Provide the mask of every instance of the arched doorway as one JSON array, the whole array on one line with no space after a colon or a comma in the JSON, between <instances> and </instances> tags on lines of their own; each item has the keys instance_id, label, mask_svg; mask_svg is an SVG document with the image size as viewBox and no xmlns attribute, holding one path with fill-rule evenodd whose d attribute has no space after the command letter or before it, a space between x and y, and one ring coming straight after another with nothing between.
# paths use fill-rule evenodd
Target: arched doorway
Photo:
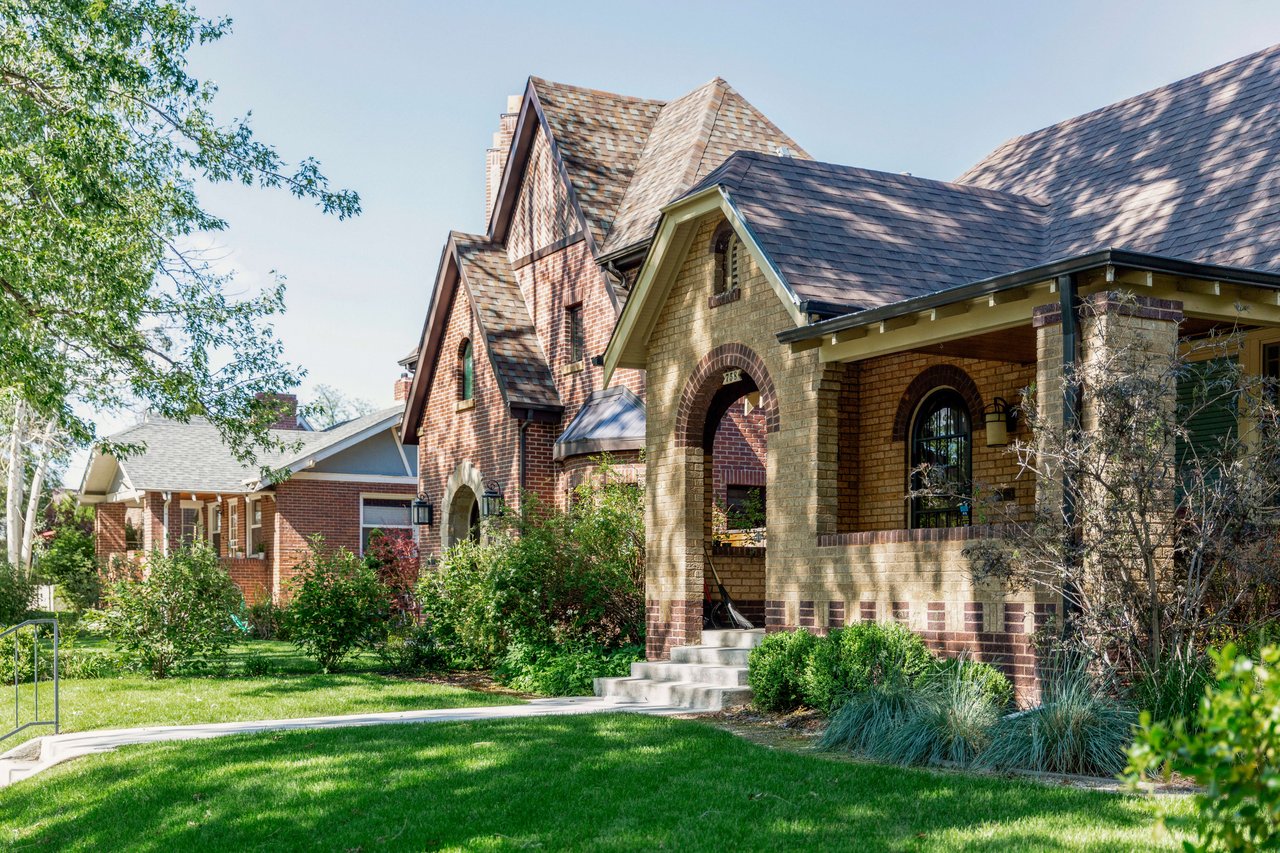
<instances>
[{"instance_id":1,"label":"arched doorway","mask_svg":"<svg viewBox=\"0 0 1280 853\"><path fill-rule=\"evenodd\" d=\"M447 481L440 523L442 545L446 549L459 542L469 540L478 541L481 536L481 508L479 496L484 492L483 477L479 469L466 460L456 466Z\"/></svg>"},{"instance_id":2,"label":"arched doorway","mask_svg":"<svg viewBox=\"0 0 1280 853\"><path fill-rule=\"evenodd\" d=\"M458 488L454 494L449 510L449 544L467 540L475 541L479 539L480 531L480 511L479 502L475 493L469 486L464 485Z\"/></svg>"},{"instance_id":3,"label":"arched doorway","mask_svg":"<svg viewBox=\"0 0 1280 853\"><path fill-rule=\"evenodd\" d=\"M756 627L765 627L768 496L768 435L778 430L777 394L764 362L748 347L728 344L705 355L686 384L677 420L677 444L686 448L685 507L689 524L684 555L684 588L695 598L686 605L687 618L703 627L703 616L717 610L715 623L709 627L726 628L723 609L714 607L721 599L721 584L739 612Z\"/></svg>"}]
</instances>

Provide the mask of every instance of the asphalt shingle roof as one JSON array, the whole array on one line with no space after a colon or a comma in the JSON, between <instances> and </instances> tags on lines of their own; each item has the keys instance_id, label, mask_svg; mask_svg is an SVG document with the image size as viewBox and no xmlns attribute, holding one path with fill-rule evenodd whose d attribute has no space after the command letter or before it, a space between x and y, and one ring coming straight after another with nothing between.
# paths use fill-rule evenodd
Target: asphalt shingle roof
<instances>
[{"instance_id":1,"label":"asphalt shingle roof","mask_svg":"<svg viewBox=\"0 0 1280 853\"><path fill-rule=\"evenodd\" d=\"M454 232L453 239L457 248L461 277L472 301L501 391L509 406L560 407L560 401L553 377L504 248L480 236Z\"/></svg>"},{"instance_id":2,"label":"asphalt shingle roof","mask_svg":"<svg viewBox=\"0 0 1280 853\"><path fill-rule=\"evenodd\" d=\"M1280 272L1280 50L1278 46L1008 142L952 183L752 153L736 153L691 192L719 184L739 209L747 225L792 290L818 313L849 313L1104 249L1121 249L1189 261Z\"/></svg>"},{"instance_id":3,"label":"asphalt shingle roof","mask_svg":"<svg viewBox=\"0 0 1280 853\"><path fill-rule=\"evenodd\" d=\"M816 312L837 313L872 308L1034 264L1040 254L1045 208L1039 201L1007 193L858 168L751 153L737 153L692 192L719 184L738 208L764 252L777 265L789 287Z\"/></svg>"},{"instance_id":4,"label":"asphalt shingle roof","mask_svg":"<svg viewBox=\"0 0 1280 853\"><path fill-rule=\"evenodd\" d=\"M657 223L661 208L716 168L736 150L776 153L779 148L789 148L796 157L809 158L803 149L750 104L723 79L717 78L682 97L664 105L650 131L602 250L605 255L649 240Z\"/></svg>"},{"instance_id":5,"label":"asphalt shingle roof","mask_svg":"<svg viewBox=\"0 0 1280 853\"><path fill-rule=\"evenodd\" d=\"M197 417L186 423L152 418L109 437L113 443L145 445L145 452L124 459L121 464L133 488L138 490L183 492L194 491L242 492L246 490L246 482L256 482L260 467L278 469L307 458L384 421L392 421L401 413L401 406L394 406L321 431L271 430L271 436L289 444L290 449L259 455L258 466L246 466L237 461L227 448L216 428L205 419Z\"/></svg>"}]
</instances>

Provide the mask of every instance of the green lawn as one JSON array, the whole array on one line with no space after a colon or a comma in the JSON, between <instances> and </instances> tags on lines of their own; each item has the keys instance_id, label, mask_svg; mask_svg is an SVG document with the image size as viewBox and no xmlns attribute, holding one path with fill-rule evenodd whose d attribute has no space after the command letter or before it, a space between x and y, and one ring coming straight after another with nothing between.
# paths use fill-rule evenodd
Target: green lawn
<instances>
[{"instance_id":1,"label":"green lawn","mask_svg":"<svg viewBox=\"0 0 1280 853\"><path fill-rule=\"evenodd\" d=\"M63 732L151 725L170 725L510 704L523 701L515 697L393 677L372 670L377 659L369 656L349 661L341 673L321 674L315 664L285 642L253 641L233 647L226 677L184 677L156 680L140 675L84 680L62 680L60 695ZM269 658L277 674L261 677L235 676L249 655ZM51 727L30 728L0 743L0 753L30 738L52 733ZM22 720L33 718L30 686L22 688ZM53 703L50 683L40 688L42 716ZM0 699L0 713L12 714L12 700ZM8 730L4 716L0 716L0 729Z\"/></svg>"},{"instance_id":2,"label":"green lawn","mask_svg":"<svg viewBox=\"0 0 1280 853\"><path fill-rule=\"evenodd\" d=\"M419 724L229 737L197 742L140 746L79 760L0 792L0 847L85 850L130 848L143 851L286 849L359 850L477 849L680 850L1112 850L1173 848L1171 839L1156 826L1159 809L1188 809L1186 800L1140 798L993 778L897 769L767 749L697 722L613 714L468 723Z\"/></svg>"}]
</instances>

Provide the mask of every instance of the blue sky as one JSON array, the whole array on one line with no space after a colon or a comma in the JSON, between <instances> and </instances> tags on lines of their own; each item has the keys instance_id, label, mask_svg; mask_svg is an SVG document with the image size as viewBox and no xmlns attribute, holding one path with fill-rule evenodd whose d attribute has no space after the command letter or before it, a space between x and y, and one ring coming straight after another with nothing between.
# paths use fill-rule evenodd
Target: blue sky
<instances>
[{"instance_id":1,"label":"blue sky","mask_svg":"<svg viewBox=\"0 0 1280 853\"><path fill-rule=\"evenodd\" d=\"M361 192L364 215L341 223L282 193L215 186L205 201L233 226L215 238L220 252L251 288L276 269L289 277L288 313L276 324L289 359L310 371L302 396L317 382L382 405L389 403L399 357L416 345L442 244L449 229L483 229L484 153L508 94L520 93L528 75L652 98L672 99L718 75L723 77L819 159L948 180L1008 138L1174 80L1280 41L1280 4L1264 2L820 2L451 3L302 0L197 0L200 12L234 18L233 34L194 53L193 71L220 84L219 114L228 117L252 110L257 130L289 159L314 154L335 183ZM121 419L103 417L100 427L113 430Z\"/></svg>"}]
</instances>

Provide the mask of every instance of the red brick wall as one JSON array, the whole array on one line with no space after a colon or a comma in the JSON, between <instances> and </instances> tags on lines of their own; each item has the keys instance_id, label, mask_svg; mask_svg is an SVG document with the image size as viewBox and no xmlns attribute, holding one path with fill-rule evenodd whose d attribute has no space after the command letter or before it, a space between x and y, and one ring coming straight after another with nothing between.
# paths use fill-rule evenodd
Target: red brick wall
<instances>
[{"instance_id":1,"label":"red brick wall","mask_svg":"<svg viewBox=\"0 0 1280 853\"><path fill-rule=\"evenodd\" d=\"M104 563L110 556L125 553L125 503L104 503L95 505L95 551L100 563Z\"/></svg>"},{"instance_id":2,"label":"red brick wall","mask_svg":"<svg viewBox=\"0 0 1280 853\"><path fill-rule=\"evenodd\" d=\"M766 423L763 411L757 408L750 414L745 414L741 403L735 403L726 413L717 429L713 445L713 493L716 500L722 503L726 500L726 490L728 485L757 486L766 486L767 445L766 440Z\"/></svg>"},{"instance_id":3,"label":"red brick wall","mask_svg":"<svg viewBox=\"0 0 1280 853\"><path fill-rule=\"evenodd\" d=\"M240 589L247 603L252 604L269 597L271 586L271 572L269 564L266 560L254 558L242 558L236 559L224 558L222 562L233 580Z\"/></svg>"},{"instance_id":4,"label":"red brick wall","mask_svg":"<svg viewBox=\"0 0 1280 853\"><path fill-rule=\"evenodd\" d=\"M357 554L360 549L360 496L364 494L393 495L411 497L415 494L413 486L367 482L345 482L291 479L275 487L275 502L269 500L265 508L275 506L268 548L271 553L272 588L277 599L286 594L296 566L305 558L308 550L307 541L311 535L320 534L329 548L343 547ZM264 511L264 529L267 523Z\"/></svg>"}]
</instances>

